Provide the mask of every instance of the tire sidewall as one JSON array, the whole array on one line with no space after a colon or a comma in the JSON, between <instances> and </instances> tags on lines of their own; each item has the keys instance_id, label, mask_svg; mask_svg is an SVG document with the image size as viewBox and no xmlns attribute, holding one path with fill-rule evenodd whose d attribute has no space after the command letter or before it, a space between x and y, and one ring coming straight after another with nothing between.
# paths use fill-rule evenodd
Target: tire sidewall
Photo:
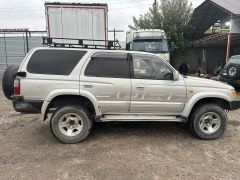
<instances>
[{"instance_id":1,"label":"tire sidewall","mask_svg":"<svg viewBox=\"0 0 240 180\"><path fill-rule=\"evenodd\" d=\"M85 108L81 107L73 106L65 106L67 107L63 107L57 110L56 111L53 115L51 119L50 126L50 128L55 137L62 142L65 143L69 144L78 143L86 139L90 132L92 127L92 121L88 112ZM69 113L74 113L78 115L82 118L83 126L82 131L77 135L72 137L70 136L63 135L59 128L59 122L62 116Z\"/></svg>"},{"instance_id":2,"label":"tire sidewall","mask_svg":"<svg viewBox=\"0 0 240 180\"><path fill-rule=\"evenodd\" d=\"M195 135L200 138L206 140L213 140L218 138L223 135L224 132L227 127L227 122L228 120L226 112L220 107L216 105L212 104L207 104L199 107L199 109L197 109L193 116L191 124L194 135ZM200 120L203 115L207 113L208 112L212 112L218 114L218 117L219 115L221 121L219 129L215 132L211 134L207 134L202 131L200 127Z\"/></svg>"},{"instance_id":3,"label":"tire sidewall","mask_svg":"<svg viewBox=\"0 0 240 180\"><path fill-rule=\"evenodd\" d=\"M11 97L14 93L14 80L15 78L13 74L17 72L19 68L19 65L10 65L5 71L3 75L2 82L2 86L3 92L6 98L10 100L11 100Z\"/></svg>"},{"instance_id":4,"label":"tire sidewall","mask_svg":"<svg viewBox=\"0 0 240 180\"><path fill-rule=\"evenodd\" d=\"M240 71L239 73L240 69L240 66L236 64L229 64L227 68L227 72L228 78L233 79L239 79L240 77L239 78L240 75ZM236 68L236 74L234 76L230 75L230 73L229 72L232 67Z\"/></svg>"}]
</instances>

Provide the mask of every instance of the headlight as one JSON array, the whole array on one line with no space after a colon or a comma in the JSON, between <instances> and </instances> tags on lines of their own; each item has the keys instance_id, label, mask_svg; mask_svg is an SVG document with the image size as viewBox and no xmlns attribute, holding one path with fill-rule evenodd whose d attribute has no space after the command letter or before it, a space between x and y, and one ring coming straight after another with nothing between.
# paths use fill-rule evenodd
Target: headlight
<instances>
[{"instance_id":1,"label":"headlight","mask_svg":"<svg viewBox=\"0 0 240 180\"><path fill-rule=\"evenodd\" d=\"M237 93L236 90L231 90L232 94L233 97L237 97Z\"/></svg>"}]
</instances>

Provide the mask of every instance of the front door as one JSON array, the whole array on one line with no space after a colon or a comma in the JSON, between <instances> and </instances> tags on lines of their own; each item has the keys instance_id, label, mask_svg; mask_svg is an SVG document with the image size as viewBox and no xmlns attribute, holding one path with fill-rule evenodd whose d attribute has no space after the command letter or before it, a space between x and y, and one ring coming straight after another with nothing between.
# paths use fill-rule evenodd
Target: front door
<instances>
[{"instance_id":1,"label":"front door","mask_svg":"<svg viewBox=\"0 0 240 180\"><path fill-rule=\"evenodd\" d=\"M184 80L181 78L178 80L174 80L173 75L174 69L168 64L163 60L156 56L152 55L145 55L141 54L133 53L131 63L132 61L132 77L131 81L132 85L132 90L130 108L130 113L136 113L164 115L179 115L183 108L185 103L186 97L186 89Z\"/></svg>"}]
</instances>

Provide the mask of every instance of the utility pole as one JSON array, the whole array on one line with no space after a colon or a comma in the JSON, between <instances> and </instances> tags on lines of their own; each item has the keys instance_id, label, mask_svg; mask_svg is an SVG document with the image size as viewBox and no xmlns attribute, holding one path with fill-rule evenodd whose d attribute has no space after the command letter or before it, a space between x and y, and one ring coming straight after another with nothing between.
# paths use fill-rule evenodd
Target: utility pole
<instances>
[{"instance_id":1,"label":"utility pole","mask_svg":"<svg viewBox=\"0 0 240 180\"><path fill-rule=\"evenodd\" d=\"M154 0L153 7L156 13L157 7L157 0Z\"/></svg>"},{"instance_id":2,"label":"utility pole","mask_svg":"<svg viewBox=\"0 0 240 180\"><path fill-rule=\"evenodd\" d=\"M115 28L112 30L108 30L108 32L113 32L114 34L114 43L113 41L114 45L114 49L115 49L116 39L116 33L119 32L124 32L124 30L116 30Z\"/></svg>"}]
</instances>

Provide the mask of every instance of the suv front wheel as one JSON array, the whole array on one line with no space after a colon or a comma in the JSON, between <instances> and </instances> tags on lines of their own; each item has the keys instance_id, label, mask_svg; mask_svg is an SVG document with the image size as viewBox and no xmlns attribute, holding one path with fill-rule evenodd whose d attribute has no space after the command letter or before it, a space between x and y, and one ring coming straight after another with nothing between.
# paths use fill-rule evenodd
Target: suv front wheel
<instances>
[{"instance_id":1,"label":"suv front wheel","mask_svg":"<svg viewBox=\"0 0 240 180\"><path fill-rule=\"evenodd\" d=\"M204 104L200 106L198 106L198 107L193 113L190 118L190 128L193 134L199 138L201 139L208 140L213 140L219 138L224 132L227 126L227 115L225 111L220 106L213 104Z\"/></svg>"},{"instance_id":2,"label":"suv front wheel","mask_svg":"<svg viewBox=\"0 0 240 180\"><path fill-rule=\"evenodd\" d=\"M90 132L93 124L90 113L89 114L88 110L83 107L79 106L68 106L60 108L53 114L53 115L51 119L50 126L52 132L55 136L56 138L65 143L71 144L76 143L78 143L86 139Z\"/></svg>"}]
</instances>

